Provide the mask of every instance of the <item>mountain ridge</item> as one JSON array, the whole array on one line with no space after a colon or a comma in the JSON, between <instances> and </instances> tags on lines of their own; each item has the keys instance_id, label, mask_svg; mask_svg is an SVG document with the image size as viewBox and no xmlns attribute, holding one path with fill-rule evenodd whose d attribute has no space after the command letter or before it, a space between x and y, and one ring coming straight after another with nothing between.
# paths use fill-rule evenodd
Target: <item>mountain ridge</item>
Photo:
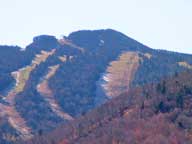
<instances>
[{"instance_id":1,"label":"mountain ridge","mask_svg":"<svg viewBox=\"0 0 192 144\"><path fill-rule=\"evenodd\" d=\"M92 33L97 32L104 32L108 31L115 32L134 41L140 43L142 45L154 50L160 51L177 53L189 55L192 55L192 54L188 53L179 52L175 51L167 50L159 48L157 49L150 47L141 42L140 42L137 40L128 36L117 30L109 28L105 28L107 29L100 29L92 30L84 29L75 31L70 33L66 36L62 36L61 38L62 39L62 37L67 38L74 34L88 32ZM56 36L48 34L40 34L42 35L37 35L32 38L34 42L34 39L42 37L48 37L59 40L60 38L56 38ZM22 47L18 45L14 45L14 46L10 44L11 45L0 45L1 46L16 47L17 47L23 50L23 49L27 49L25 48L27 47L31 44L28 45L24 48L22 48Z\"/></svg>"}]
</instances>

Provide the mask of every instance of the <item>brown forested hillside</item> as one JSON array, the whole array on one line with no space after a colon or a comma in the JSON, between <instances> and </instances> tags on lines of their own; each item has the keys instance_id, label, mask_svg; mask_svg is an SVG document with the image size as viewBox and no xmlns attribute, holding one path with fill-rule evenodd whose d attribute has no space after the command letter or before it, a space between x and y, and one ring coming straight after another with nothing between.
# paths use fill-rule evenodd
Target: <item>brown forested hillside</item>
<instances>
[{"instance_id":1,"label":"brown forested hillside","mask_svg":"<svg viewBox=\"0 0 192 144\"><path fill-rule=\"evenodd\" d=\"M185 72L180 74L176 74L172 77L163 79L159 84L150 84L132 89L128 92L108 102L100 107L81 117L59 128L52 133L45 136L40 136L27 143L31 144L69 144L89 144L90 142L93 144L101 144L99 143L108 144L131 144L135 143L154 144L190 144L192 141L192 117L191 113L192 103L192 72Z\"/></svg>"}]
</instances>

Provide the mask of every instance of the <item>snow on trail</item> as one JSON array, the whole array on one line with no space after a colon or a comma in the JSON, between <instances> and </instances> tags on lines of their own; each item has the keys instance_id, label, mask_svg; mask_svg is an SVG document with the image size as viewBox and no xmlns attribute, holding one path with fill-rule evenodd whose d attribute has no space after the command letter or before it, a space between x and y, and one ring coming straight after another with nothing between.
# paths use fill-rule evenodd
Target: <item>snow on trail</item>
<instances>
[{"instance_id":1,"label":"snow on trail","mask_svg":"<svg viewBox=\"0 0 192 144\"><path fill-rule=\"evenodd\" d=\"M47 101L50 106L50 107L55 114L56 114L63 119L68 120L73 120L73 117L66 113L62 111L61 107L59 105L56 101L52 92L48 85L48 81L53 75L54 77L55 72L56 72L60 65L57 65L49 67L49 71L45 76L43 79L43 81L37 85L37 91L44 97L45 101Z\"/></svg>"},{"instance_id":2,"label":"snow on trail","mask_svg":"<svg viewBox=\"0 0 192 144\"><path fill-rule=\"evenodd\" d=\"M125 52L120 55L119 59L111 62L107 69L105 74L103 74L102 79L104 81L101 85L105 92L108 97L111 98L115 97L128 90L132 81L134 77L134 75L139 65L139 58L140 60L138 53L134 52Z\"/></svg>"},{"instance_id":3,"label":"snow on trail","mask_svg":"<svg viewBox=\"0 0 192 144\"><path fill-rule=\"evenodd\" d=\"M27 81L28 81L31 72L42 62L46 61L47 58L55 53L55 49L54 48L51 52L41 51L41 54L36 55L36 56L30 65L27 66L18 70L19 71L12 72L12 76L15 78L16 82L15 87L11 90L10 91L6 97L4 97L4 101L8 103L8 105L0 104L0 109L4 110L2 111L0 111L0 116L6 116L8 119L8 121L11 125L14 128L19 132L20 136L20 138L25 139L23 140L29 139L33 136L31 128L28 127L26 123L26 122L17 111L15 107L15 96L19 93L23 91Z\"/></svg>"}]
</instances>

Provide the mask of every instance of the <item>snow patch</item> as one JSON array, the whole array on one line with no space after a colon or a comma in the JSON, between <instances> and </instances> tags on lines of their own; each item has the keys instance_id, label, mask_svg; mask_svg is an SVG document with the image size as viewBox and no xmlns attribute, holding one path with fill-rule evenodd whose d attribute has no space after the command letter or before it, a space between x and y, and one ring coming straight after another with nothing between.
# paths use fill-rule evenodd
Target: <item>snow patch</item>
<instances>
[{"instance_id":1,"label":"snow patch","mask_svg":"<svg viewBox=\"0 0 192 144\"><path fill-rule=\"evenodd\" d=\"M105 42L104 40L100 40L100 44L98 45L103 46Z\"/></svg>"}]
</instances>

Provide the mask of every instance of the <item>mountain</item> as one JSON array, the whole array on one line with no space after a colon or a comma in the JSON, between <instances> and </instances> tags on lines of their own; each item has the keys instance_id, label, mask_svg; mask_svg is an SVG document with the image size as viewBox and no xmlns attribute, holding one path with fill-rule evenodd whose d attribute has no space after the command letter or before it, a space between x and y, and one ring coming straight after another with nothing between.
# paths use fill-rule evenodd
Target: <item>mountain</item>
<instances>
[{"instance_id":1,"label":"mountain","mask_svg":"<svg viewBox=\"0 0 192 144\"><path fill-rule=\"evenodd\" d=\"M78 118L90 113L99 107L103 107L107 103L118 99L121 95L126 93L135 88L145 86L149 84L157 85L163 78L173 76L192 69L192 59L191 55L161 50L152 49L121 33L111 29L97 30L92 31L86 30L74 32L58 40L54 36L44 35L38 36L34 38L32 43L27 46L24 50L19 47L7 46L0 46L0 110L0 116L3 122L0 125L2 132L2 137L0 134L0 139L3 143L14 143L21 140L28 140L38 135L43 135L52 131L61 125L67 124L71 121L76 121Z\"/></svg>"}]
</instances>

